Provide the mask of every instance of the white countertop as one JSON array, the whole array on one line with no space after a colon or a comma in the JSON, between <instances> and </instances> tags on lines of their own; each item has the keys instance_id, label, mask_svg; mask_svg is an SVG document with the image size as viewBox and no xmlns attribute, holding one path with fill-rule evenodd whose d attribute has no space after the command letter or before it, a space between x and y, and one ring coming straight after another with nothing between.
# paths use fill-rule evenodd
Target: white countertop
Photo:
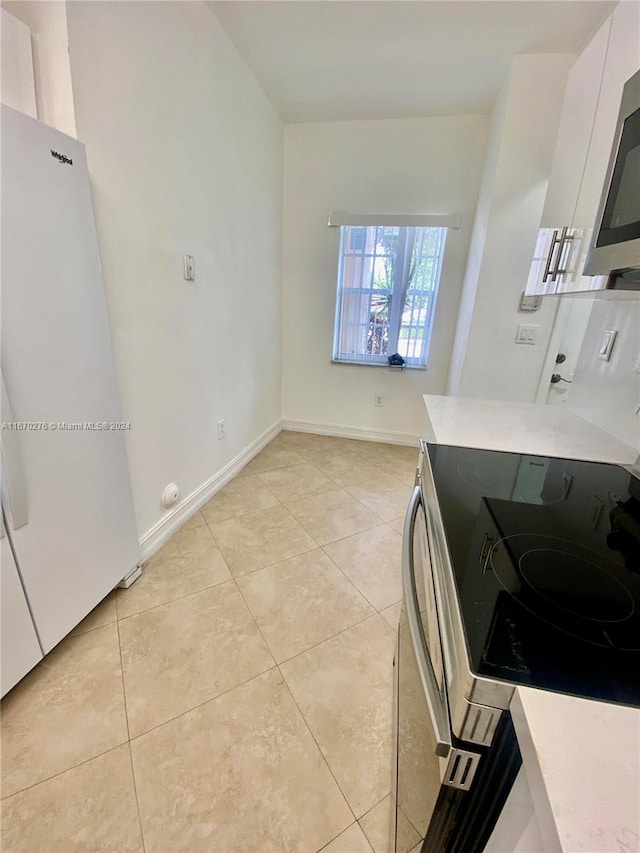
<instances>
[{"instance_id":1,"label":"white countertop","mask_svg":"<svg viewBox=\"0 0 640 853\"><path fill-rule=\"evenodd\" d=\"M484 400L472 398L423 395L430 427L424 438L435 443L519 453L633 465L638 459L638 450L612 436L563 406Z\"/></svg>"},{"instance_id":2,"label":"white countertop","mask_svg":"<svg viewBox=\"0 0 640 853\"><path fill-rule=\"evenodd\" d=\"M566 851L570 853L629 853L640 850L640 710L527 688L518 687L511 705L511 712L523 759L524 766L545 851Z\"/></svg>"}]
</instances>

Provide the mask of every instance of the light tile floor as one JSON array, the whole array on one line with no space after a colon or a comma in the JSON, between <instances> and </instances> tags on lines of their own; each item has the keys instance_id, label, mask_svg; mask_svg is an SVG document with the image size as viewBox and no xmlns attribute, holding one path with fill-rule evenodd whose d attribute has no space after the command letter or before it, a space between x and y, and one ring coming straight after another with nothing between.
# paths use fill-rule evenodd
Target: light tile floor
<instances>
[{"instance_id":1,"label":"light tile floor","mask_svg":"<svg viewBox=\"0 0 640 853\"><path fill-rule=\"evenodd\" d=\"M416 470L417 449L283 431L148 562L141 578L129 590L118 590L102 602L2 703L2 851L114 851L254 853L387 853L392 749L392 661L401 594L400 559L402 521ZM401 827L403 852L416 844L417 833L410 825Z\"/></svg>"}]
</instances>

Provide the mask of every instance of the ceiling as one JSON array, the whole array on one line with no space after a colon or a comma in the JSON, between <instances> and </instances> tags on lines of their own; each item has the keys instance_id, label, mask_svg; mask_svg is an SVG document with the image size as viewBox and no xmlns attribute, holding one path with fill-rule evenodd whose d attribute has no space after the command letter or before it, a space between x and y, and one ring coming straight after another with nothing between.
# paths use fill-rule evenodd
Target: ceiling
<instances>
[{"instance_id":1,"label":"ceiling","mask_svg":"<svg viewBox=\"0 0 640 853\"><path fill-rule=\"evenodd\" d=\"M390 0L224 0L208 3L286 122L429 116L489 112L514 53L578 52L616 4L595 0Z\"/></svg>"}]
</instances>

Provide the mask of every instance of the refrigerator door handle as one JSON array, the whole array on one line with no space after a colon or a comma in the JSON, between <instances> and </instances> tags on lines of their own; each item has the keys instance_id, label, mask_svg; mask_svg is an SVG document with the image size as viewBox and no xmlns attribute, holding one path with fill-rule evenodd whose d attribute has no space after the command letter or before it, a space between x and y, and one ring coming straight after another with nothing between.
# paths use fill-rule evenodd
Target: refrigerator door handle
<instances>
[{"instance_id":1,"label":"refrigerator door handle","mask_svg":"<svg viewBox=\"0 0 640 853\"><path fill-rule=\"evenodd\" d=\"M25 526L28 522L28 508L26 487L19 443L19 431L13 427L15 423L8 394L3 375L1 381L1 404L3 425L12 425L2 429L2 450L5 486L3 490L7 496L11 513L12 527L17 530Z\"/></svg>"}]
</instances>

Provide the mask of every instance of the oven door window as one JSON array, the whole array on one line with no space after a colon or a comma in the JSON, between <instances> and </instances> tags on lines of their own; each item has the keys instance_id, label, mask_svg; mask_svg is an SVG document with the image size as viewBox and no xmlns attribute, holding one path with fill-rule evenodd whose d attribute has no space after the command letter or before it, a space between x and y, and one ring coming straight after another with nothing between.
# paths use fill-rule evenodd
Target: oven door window
<instances>
[{"instance_id":1,"label":"oven door window","mask_svg":"<svg viewBox=\"0 0 640 853\"><path fill-rule=\"evenodd\" d=\"M618 151L600 228L596 242L596 247L608 246L640 238L640 108L624 120Z\"/></svg>"}]
</instances>

